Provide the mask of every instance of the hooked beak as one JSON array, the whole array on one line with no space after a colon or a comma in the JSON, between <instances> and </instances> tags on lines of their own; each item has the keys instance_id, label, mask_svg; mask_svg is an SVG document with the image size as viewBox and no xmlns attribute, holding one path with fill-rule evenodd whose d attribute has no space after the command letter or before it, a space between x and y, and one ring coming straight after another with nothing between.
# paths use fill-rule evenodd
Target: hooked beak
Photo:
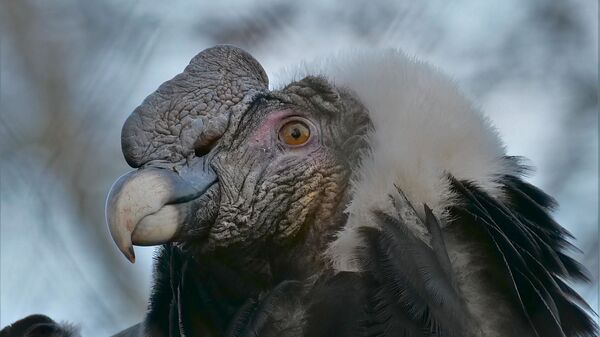
<instances>
[{"instance_id":1,"label":"hooked beak","mask_svg":"<svg viewBox=\"0 0 600 337\"><path fill-rule=\"evenodd\" d=\"M215 173L209 168L203 168L202 161L200 164L180 169L178 173L170 169L149 167L130 172L118 178L111 188L106 201L106 219L111 235L117 246L130 262L135 263L135 255L132 245L150 246L169 242L175 239L182 226L189 221L193 212L189 202L203 195L217 180Z\"/></svg>"}]
</instances>

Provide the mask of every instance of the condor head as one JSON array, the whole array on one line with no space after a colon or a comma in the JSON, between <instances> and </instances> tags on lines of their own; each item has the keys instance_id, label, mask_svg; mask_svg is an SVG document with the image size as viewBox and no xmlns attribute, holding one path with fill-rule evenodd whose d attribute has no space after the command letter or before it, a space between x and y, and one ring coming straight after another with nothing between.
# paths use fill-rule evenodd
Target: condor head
<instances>
[{"instance_id":1,"label":"condor head","mask_svg":"<svg viewBox=\"0 0 600 337\"><path fill-rule=\"evenodd\" d=\"M155 245L171 242L200 254L208 252L233 250L247 254L257 254L263 246L282 254L278 248L310 243L314 252L322 252L330 237L343 223L343 210L348 196L346 192L351 170L370 124L365 109L347 93L335 89L320 78L308 77L277 91L269 91L267 75L257 61L246 52L231 46L218 46L203 51L194 58L184 72L164 84L138 107L127 120L122 130L122 146L125 159L136 170L126 174L116 181L109 194L106 207L106 218L113 238L119 248L132 263L135 258L132 245ZM321 257L296 253L296 258L317 260Z\"/></svg>"}]
</instances>

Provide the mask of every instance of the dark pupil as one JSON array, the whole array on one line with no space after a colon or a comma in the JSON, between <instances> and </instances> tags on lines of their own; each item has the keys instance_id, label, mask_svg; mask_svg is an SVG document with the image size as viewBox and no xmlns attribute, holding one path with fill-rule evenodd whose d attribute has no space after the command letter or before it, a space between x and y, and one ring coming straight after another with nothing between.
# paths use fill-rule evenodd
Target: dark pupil
<instances>
[{"instance_id":1,"label":"dark pupil","mask_svg":"<svg viewBox=\"0 0 600 337\"><path fill-rule=\"evenodd\" d=\"M297 128L294 128L291 133L291 135L294 139L298 139L301 135L301 131Z\"/></svg>"}]
</instances>

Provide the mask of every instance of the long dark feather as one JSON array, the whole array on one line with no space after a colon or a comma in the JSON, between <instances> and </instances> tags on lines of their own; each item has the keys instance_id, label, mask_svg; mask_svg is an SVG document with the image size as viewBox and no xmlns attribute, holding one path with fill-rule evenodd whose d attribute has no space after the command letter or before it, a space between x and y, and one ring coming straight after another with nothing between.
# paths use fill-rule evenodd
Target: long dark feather
<instances>
[{"instance_id":1,"label":"long dark feather","mask_svg":"<svg viewBox=\"0 0 600 337\"><path fill-rule=\"evenodd\" d=\"M284 336L283 331L278 331L278 327L273 320L273 315L275 315L277 310L282 310L283 304L292 306L298 296L302 291L302 284L298 281L287 280L280 283L273 289L259 299L252 313L248 318L246 326L242 329L240 334L234 336L244 337L267 336L277 335Z\"/></svg>"},{"instance_id":2,"label":"long dark feather","mask_svg":"<svg viewBox=\"0 0 600 337\"><path fill-rule=\"evenodd\" d=\"M502 176L499 181L505 194L506 201L494 198L470 182L449 178L454 191L459 197L459 205L453 207L451 211L454 216L454 223L474 223L487 234L492 249L505 269L512 285L514 300L522 308L522 313L538 336L546 336L589 337L596 336L597 327L591 318L579 305L589 308L585 303L561 278L569 278L579 280L587 280L587 276L582 266L564 253L564 249L573 247L569 241L570 235L567 231L554 221L549 213L556 205L555 201L542 191L514 176Z\"/></svg>"},{"instance_id":3,"label":"long dark feather","mask_svg":"<svg viewBox=\"0 0 600 337\"><path fill-rule=\"evenodd\" d=\"M257 300L253 298L249 298L246 302L238 311L231 321L227 331L225 335L227 337L238 337L242 336L245 328L249 323L252 317L252 315L255 311L257 306Z\"/></svg>"},{"instance_id":4,"label":"long dark feather","mask_svg":"<svg viewBox=\"0 0 600 337\"><path fill-rule=\"evenodd\" d=\"M373 317L369 329L371 336L393 336L397 335L414 336L469 336L468 325L469 317L462 300L455 287L449 260L439 225L429 208L425 206L425 225L399 189L399 195L393 198L394 204L398 211L394 216L377 211L372 214L380 229L364 228L360 231L367 245L360 253L363 269L373 276L377 285L371 300ZM430 248L424 241L416 237L408 227L406 221L417 221L419 225L429 229L432 240Z\"/></svg>"},{"instance_id":5,"label":"long dark feather","mask_svg":"<svg viewBox=\"0 0 600 337\"><path fill-rule=\"evenodd\" d=\"M419 337L424 334L423 322L417 321L411 318L406 307L397 303L398 291L392 289L401 286L388 279L399 272L394 270L391 264L391 259L382 245L381 231L366 227L361 229L361 233L366 243L366 247L361 250L361 262L371 284L371 292L365 309L368 317L363 323L361 336L378 337L392 336ZM401 295L407 297L410 293L410 289L405 288ZM404 298L404 303L408 299Z\"/></svg>"},{"instance_id":6,"label":"long dark feather","mask_svg":"<svg viewBox=\"0 0 600 337\"><path fill-rule=\"evenodd\" d=\"M519 244L530 238L523 234L519 224L505 223L511 220L499 212L497 205L491 205L494 201L490 199L480 191L469 184L453 180L453 187L470 201L464 204L474 218L474 222L487 232L492 243L506 273L511 282L515 296L515 300L522 309L522 313L530 324L533 331L538 336L555 336L560 337L564 336L560 323L549 309L549 307L533 286L531 279L536 277L530 271L525 258L523 255L524 251ZM554 326L548 330L548 325Z\"/></svg>"}]
</instances>

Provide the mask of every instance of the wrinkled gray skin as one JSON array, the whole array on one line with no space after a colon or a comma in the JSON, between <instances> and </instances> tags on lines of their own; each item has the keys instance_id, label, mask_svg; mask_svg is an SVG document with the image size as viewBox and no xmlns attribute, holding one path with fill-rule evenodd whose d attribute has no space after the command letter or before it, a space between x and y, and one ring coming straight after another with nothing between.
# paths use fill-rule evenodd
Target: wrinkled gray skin
<instances>
[{"instance_id":1,"label":"wrinkled gray skin","mask_svg":"<svg viewBox=\"0 0 600 337\"><path fill-rule=\"evenodd\" d=\"M231 46L218 46L203 51L194 58L184 72L164 84L138 107L128 119L122 131L122 147L126 161L139 171L123 176L112 189L107 202L107 219L116 244L130 260L134 259L131 243L144 245L174 242L196 255L217 254L236 257L233 262L243 270L265 278L300 279L327 268L322 256L324 248L345 220L343 210L349 196L348 185L352 169L358 160L357 152L365 146L364 137L370 125L365 108L344 90L333 88L324 79L311 77L292 83L280 91L268 91L268 78L261 66L248 53ZM291 147L280 140L278 134L280 127L290 120L299 120L309 126L312 138L303 145Z\"/></svg>"}]
</instances>

